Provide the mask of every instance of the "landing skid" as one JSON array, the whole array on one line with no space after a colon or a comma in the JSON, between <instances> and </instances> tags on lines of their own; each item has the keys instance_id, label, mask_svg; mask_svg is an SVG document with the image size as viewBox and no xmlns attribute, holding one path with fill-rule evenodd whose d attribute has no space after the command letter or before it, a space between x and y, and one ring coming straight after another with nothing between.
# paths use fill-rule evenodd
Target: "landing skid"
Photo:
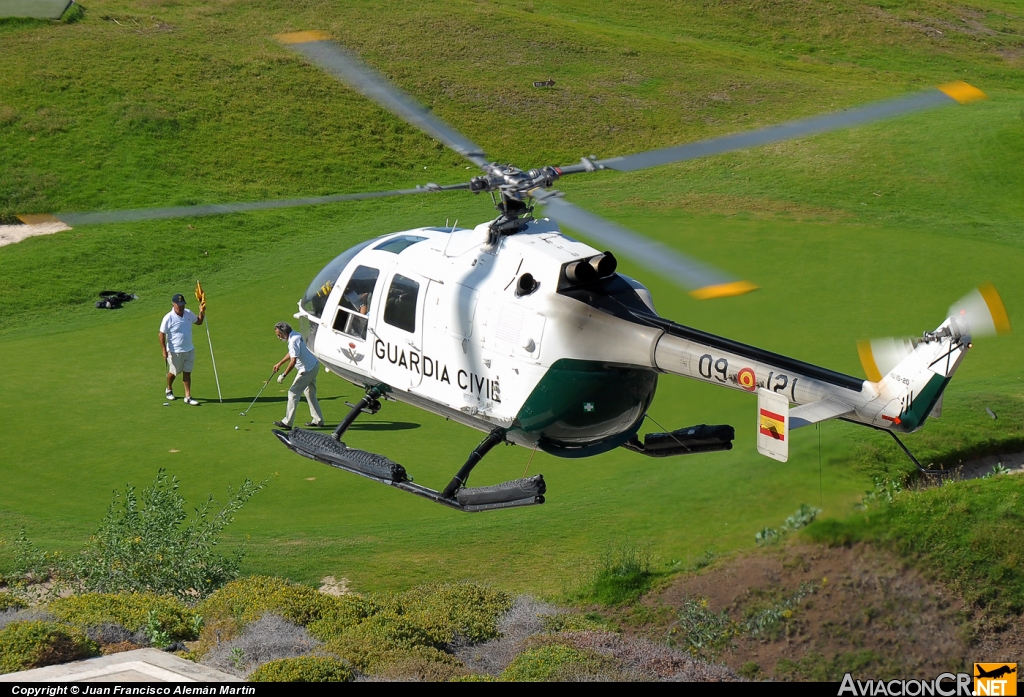
<instances>
[{"instance_id":1,"label":"landing skid","mask_svg":"<svg viewBox=\"0 0 1024 697\"><path fill-rule=\"evenodd\" d=\"M465 487L469 473L494 445L504 441L504 431L497 430L488 435L474 451L443 492L438 491L416 484L403 466L382 455L349 447L339 438L360 413L376 413L380 408L381 391L373 387L359 403L351 406L352 410L332 435L296 428L289 431L273 430L274 435L287 447L295 453L318 462L397 488L457 510L475 512L543 504L546 485L541 474L496 485L481 487Z\"/></svg>"}]
</instances>

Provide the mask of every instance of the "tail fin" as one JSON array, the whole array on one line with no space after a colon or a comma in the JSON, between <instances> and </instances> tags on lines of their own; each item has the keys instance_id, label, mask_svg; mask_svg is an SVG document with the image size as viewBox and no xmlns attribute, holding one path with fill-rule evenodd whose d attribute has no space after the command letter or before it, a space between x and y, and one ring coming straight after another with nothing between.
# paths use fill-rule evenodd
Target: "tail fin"
<instances>
[{"instance_id":1,"label":"tail fin","mask_svg":"<svg viewBox=\"0 0 1024 697\"><path fill-rule=\"evenodd\" d=\"M967 295L950 308L946 319L935 331L925 333L920 339L889 338L858 342L860 358L868 379L876 383L880 398L888 402L881 417L904 431L912 431L921 427L928 416L941 410L941 399L944 390L969 348L973 337L1010 333L1008 316L998 293L991 284L984 284Z\"/></svg>"}]
</instances>

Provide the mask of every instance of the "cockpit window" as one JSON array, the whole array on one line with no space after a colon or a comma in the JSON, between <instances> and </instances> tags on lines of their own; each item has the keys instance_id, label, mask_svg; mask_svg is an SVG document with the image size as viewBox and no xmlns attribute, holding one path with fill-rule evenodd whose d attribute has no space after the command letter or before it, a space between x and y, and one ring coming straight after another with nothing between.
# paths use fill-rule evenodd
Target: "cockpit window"
<instances>
[{"instance_id":1,"label":"cockpit window","mask_svg":"<svg viewBox=\"0 0 1024 697\"><path fill-rule=\"evenodd\" d=\"M413 235L403 235L388 240L375 247L375 249L396 254L400 253L410 246L426 239L425 237Z\"/></svg>"},{"instance_id":2,"label":"cockpit window","mask_svg":"<svg viewBox=\"0 0 1024 697\"><path fill-rule=\"evenodd\" d=\"M365 340L368 322L367 317L371 308L374 290L379 274L379 270L366 266L358 266L353 273L339 301L339 307L333 325L334 330Z\"/></svg>"},{"instance_id":3,"label":"cockpit window","mask_svg":"<svg viewBox=\"0 0 1024 697\"><path fill-rule=\"evenodd\" d=\"M308 288L302 300L301 304L304 310L317 318L321 317L327 298L344 269L357 254L372 243L379 239L379 237L361 243L345 251L329 263L314 279Z\"/></svg>"},{"instance_id":4,"label":"cockpit window","mask_svg":"<svg viewBox=\"0 0 1024 697\"><path fill-rule=\"evenodd\" d=\"M386 323L411 333L415 332L416 305L419 286L417 282L403 276L396 274L391 283L385 305L383 318Z\"/></svg>"}]
</instances>

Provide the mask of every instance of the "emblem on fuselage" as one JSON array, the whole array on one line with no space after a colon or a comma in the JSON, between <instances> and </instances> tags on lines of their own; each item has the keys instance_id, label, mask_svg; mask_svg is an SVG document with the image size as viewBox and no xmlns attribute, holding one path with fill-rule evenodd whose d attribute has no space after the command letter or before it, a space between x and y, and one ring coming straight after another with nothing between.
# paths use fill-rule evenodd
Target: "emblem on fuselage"
<instances>
[{"instance_id":1,"label":"emblem on fuselage","mask_svg":"<svg viewBox=\"0 0 1024 697\"><path fill-rule=\"evenodd\" d=\"M348 347L346 348L339 349L340 353L351 361L358 364L365 356L365 355L356 351L356 344L349 342Z\"/></svg>"}]
</instances>

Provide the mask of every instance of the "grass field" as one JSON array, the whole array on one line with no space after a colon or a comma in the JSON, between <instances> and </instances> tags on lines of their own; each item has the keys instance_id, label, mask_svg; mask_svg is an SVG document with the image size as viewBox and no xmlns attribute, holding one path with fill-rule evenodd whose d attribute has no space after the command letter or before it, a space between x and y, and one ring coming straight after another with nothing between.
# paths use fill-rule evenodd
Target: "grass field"
<instances>
[{"instance_id":1,"label":"grass field","mask_svg":"<svg viewBox=\"0 0 1024 697\"><path fill-rule=\"evenodd\" d=\"M1024 327L1024 172L1024 14L1016 3L920 1L598 5L572 2L308 3L112 1L88 3L84 20L74 24L0 23L0 223L18 213L143 207L310 195L461 181L469 174L462 160L275 46L269 35L294 29L327 28L498 158L529 167L663 146L879 99L952 79L966 79L990 93L991 100L836 134L629 175L609 173L559 183L574 201L760 284L758 293L715 303L692 302L667 281L624 263L624 271L650 284L660 313L678 321L858 375L855 339L932 330L955 299L986 279L1000 288L1014 324ZM797 431L790 462L782 466L755 454L750 398L677 379L662 379L652 416L668 428L703 422L737 426L734 451L651 463L623 450L580 462L537 455L529 467L549 480L548 503L539 508L466 516L295 457L269 435L269 422L283 413L283 391L272 384L244 421L238 417L284 350L270 328L289 315L308 282L331 257L360 239L408 227L489 218L489 200L446 195L194 220L87 227L0 248L0 350L8 370L0 386L5 421L0 429L0 537L12 538L22 526L43 548L75 549L92 533L115 488L148 482L165 466L195 502L245 478L273 480L231 527L228 545L248 539L247 569L312 581L329 574L348 577L357 589L407 587L423 580L460 577L546 594L573 584L608 546L627 540L650 546L663 570L704 553L752 547L756 530L777 525L803 502L824 506L826 516L845 516L877 474L907 469L880 436L833 422L822 426L820 486L817 431ZM1024 409L1019 337L980 341L948 390L943 418L907 441L934 461L1021 444ZM444 484L481 436L408 407L390 404L354 428L350 443L389 455L427 485ZM188 292L198 275L209 293L210 324L227 404L218 404L204 336L197 332L196 390L203 407L163 406L157 327L172 292ZM477 484L522 476L530 451L501 447L478 469ZM319 381L328 420L337 420L358 392L329 375ZM90 309L104 287L137 292L141 299L111 314ZM533 79L555 78L552 90L534 90ZM0 567L11 565L10 549L0 545Z\"/></svg>"}]
</instances>

